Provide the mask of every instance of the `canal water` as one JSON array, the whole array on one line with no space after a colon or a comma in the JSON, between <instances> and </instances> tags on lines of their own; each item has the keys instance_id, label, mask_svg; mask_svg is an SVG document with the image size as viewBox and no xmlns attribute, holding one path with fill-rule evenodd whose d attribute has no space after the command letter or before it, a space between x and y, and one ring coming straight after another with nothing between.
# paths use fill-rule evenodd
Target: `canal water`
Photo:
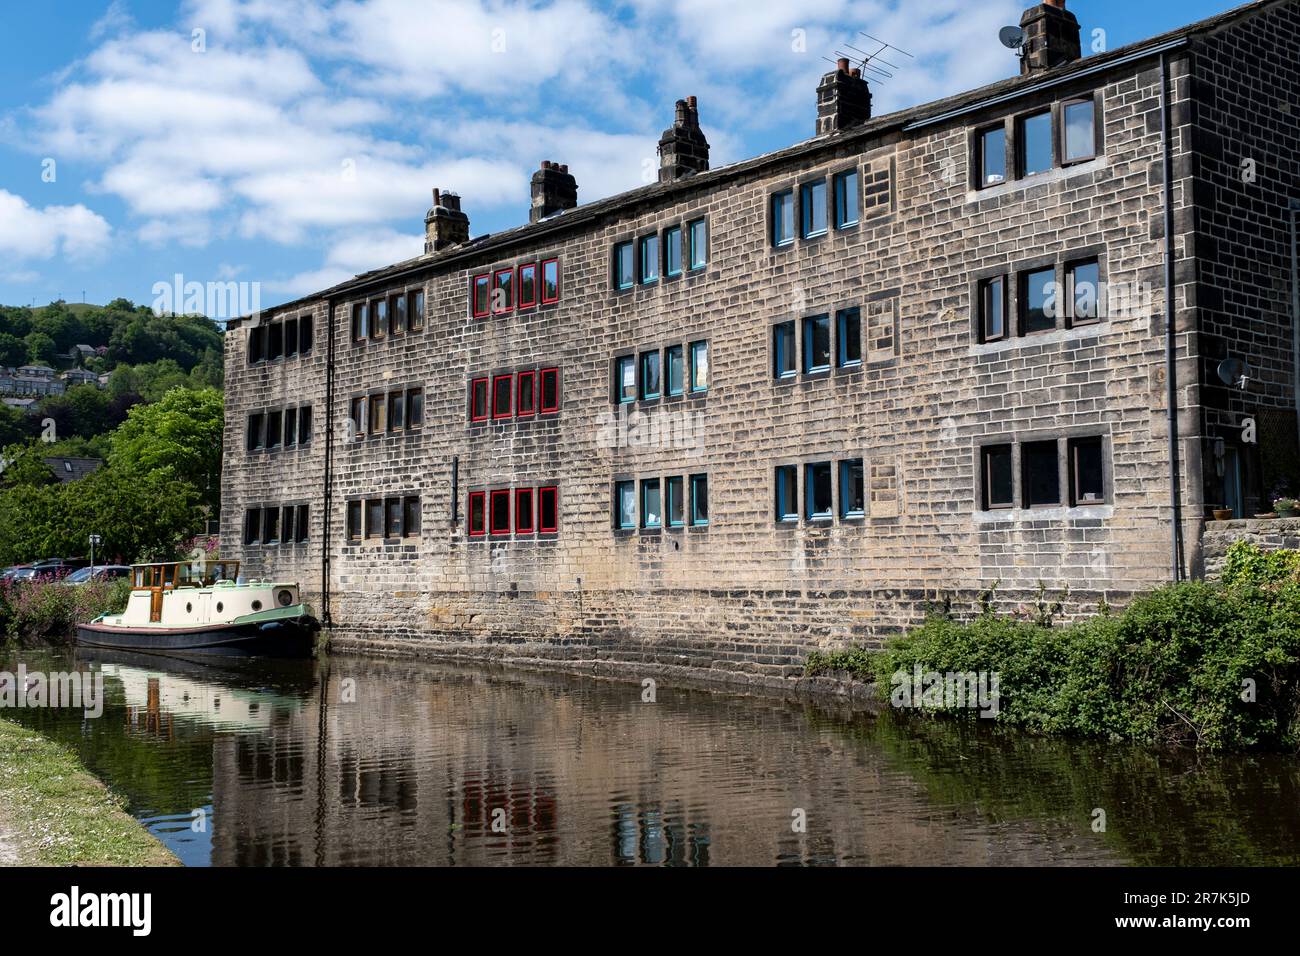
<instances>
[{"instance_id":1,"label":"canal water","mask_svg":"<svg viewBox=\"0 0 1300 956\"><path fill-rule=\"evenodd\" d=\"M108 705L97 720L69 710L7 710L3 713L64 742L127 801L130 811L188 865L502 865L679 866L782 865L1255 865L1300 863L1300 759L1271 755L1217 758L1112 745L1042 740L979 725L856 713L845 707L679 688L660 680L654 702L645 702L642 686L520 671L340 657L304 662L205 662L79 652L19 654L29 670L97 669L104 673Z\"/></svg>"}]
</instances>

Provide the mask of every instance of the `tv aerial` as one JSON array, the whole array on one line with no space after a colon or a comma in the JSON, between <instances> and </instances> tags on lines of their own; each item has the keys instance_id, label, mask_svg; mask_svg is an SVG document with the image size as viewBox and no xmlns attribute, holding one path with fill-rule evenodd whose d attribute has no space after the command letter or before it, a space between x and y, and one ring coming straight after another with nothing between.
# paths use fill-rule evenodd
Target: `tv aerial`
<instances>
[{"instance_id":1,"label":"tv aerial","mask_svg":"<svg viewBox=\"0 0 1300 956\"><path fill-rule=\"evenodd\" d=\"M850 53L835 49L835 58L822 56L823 60L834 63L839 59L845 59L857 64L862 73L864 79L878 84L894 77L894 73L889 71L901 69L899 65L884 58L883 54L889 51L914 59L913 55L892 44L874 37L860 30L858 34L875 44L879 44L879 49L871 52L850 44L843 44Z\"/></svg>"},{"instance_id":2,"label":"tv aerial","mask_svg":"<svg viewBox=\"0 0 1300 956\"><path fill-rule=\"evenodd\" d=\"M1028 38L1025 32L1020 26L1006 26L999 31L999 41L1006 47L1016 52L1018 57L1023 59L1025 55L1025 44Z\"/></svg>"}]
</instances>

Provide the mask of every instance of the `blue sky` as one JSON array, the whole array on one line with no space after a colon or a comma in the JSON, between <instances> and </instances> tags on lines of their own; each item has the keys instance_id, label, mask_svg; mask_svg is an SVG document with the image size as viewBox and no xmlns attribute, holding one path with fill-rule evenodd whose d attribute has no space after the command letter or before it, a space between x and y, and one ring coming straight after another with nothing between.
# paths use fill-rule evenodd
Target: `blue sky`
<instances>
[{"instance_id":1,"label":"blue sky","mask_svg":"<svg viewBox=\"0 0 1300 956\"><path fill-rule=\"evenodd\" d=\"M434 186L459 192L475 236L526 222L529 176L543 158L570 164L583 203L641 184L656 169L655 144L679 97L696 94L715 167L805 139L813 132L816 82L841 43L865 46L860 29L912 52L888 57L902 68L875 92L877 115L1012 75L1018 63L995 39L998 27L1018 21L1026 0L625 0L180 0L51 0L42 4L6 0L0 44L0 303L103 302L117 296L152 303L154 285L181 273L187 282L259 282L262 306L284 301L422 251L423 218ZM1230 9L1231 0L1134 3L1129 0L1070 0L1086 39L1110 49Z\"/></svg>"}]
</instances>

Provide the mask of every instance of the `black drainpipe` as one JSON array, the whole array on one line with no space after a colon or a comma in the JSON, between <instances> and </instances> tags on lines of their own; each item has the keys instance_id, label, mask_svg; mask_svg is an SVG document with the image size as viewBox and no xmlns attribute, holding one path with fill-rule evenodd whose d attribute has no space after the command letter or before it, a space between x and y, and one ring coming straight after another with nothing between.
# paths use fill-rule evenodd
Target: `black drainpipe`
<instances>
[{"instance_id":1,"label":"black drainpipe","mask_svg":"<svg viewBox=\"0 0 1300 956\"><path fill-rule=\"evenodd\" d=\"M1183 579L1181 555L1181 511L1178 468L1179 464L1178 444L1176 360L1177 356L1176 329L1176 311L1174 297L1174 220L1172 187L1173 165L1167 55L1163 51L1160 56L1161 88L1161 131L1164 171L1163 179L1164 223L1164 258L1166 333L1167 423L1169 451L1171 524L1171 553L1172 581L1177 582Z\"/></svg>"},{"instance_id":2,"label":"black drainpipe","mask_svg":"<svg viewBox=\"0 0 1300 956\"><path fill-rule=\"evenodd\" d=\"M332 467L334 436L335 302L331 297L327 302L326 326L327 330L327 358L325 402L326 406L325 423L325 453L322 504L322 556L321 561L322 623L330 629L333 625L330 608L331 519L333 511L332 502Z\"/></svg>"},{"instance_id":3,"label":"black drainpipe","mask_svg":"<svg viewBox=\"0 0 1300 956\"><path fill-rule=\"evenodd\" d=\"M1291 258L1292 262L1291 277L1292 295L1294 398L1296 407L1298 440L1300 440L1300 198L1293 198L1291 202Z\"/></svg>"}]
</instances>

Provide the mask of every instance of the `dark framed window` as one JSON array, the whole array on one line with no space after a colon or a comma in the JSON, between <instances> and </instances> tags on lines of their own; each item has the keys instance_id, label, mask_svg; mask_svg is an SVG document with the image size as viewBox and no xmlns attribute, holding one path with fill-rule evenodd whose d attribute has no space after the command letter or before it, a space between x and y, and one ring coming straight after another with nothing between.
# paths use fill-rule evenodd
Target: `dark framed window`
<instances>
[{"instance_id":1,"label":"dark framed window","mask_svg":"<svg viewBox=\"0 0 1300 956\"><path fill-rule=\"evenodd\" d=\"M621 529L634 529L637 525L637 516L635 482L630 480L615 482L613 492L614 520L614 527Z\"/></svg>"},{"instance_id":2,"label":"dark framed window","mask_svg":"<svg viewBox=\"0 0 1300 956\"><path fill-rule=\"evenodd\" d=\"M500 419L511 418L513 411L513 374L506 374L493 377L493 394L492 415L493 419Z\"/></svg>"},{"instance_id":3,"label":"dark framed window","mask_svg":"<svg viewBox=\"0 0 1300 956\"><path fill-rule=\"evenodd\" d=\"M999 341L1007 337L1007 315L1008 307L1006 291L1006 277L996 276L981 281L978 286L979 292L980 341L985 343Z\"/></svg>"},{"instance_id":4,"label":"dark framed window","mask_svg":"<svg viewBox=\"0 0 1300 956\"><path fill-rule=\"evenodd\" d=\"M387 429L387 405L386 398L382 393L369 396L370 419L369 432L371 437L381 436Z\"/></svg>"},{"instance_id":5,"label":"dark framed window","mask_svg":"<svg viewBox=\"0 0 1300 956\"><path fill-rule=\"evenodd\" d=\"M853 367L862 365L862 338L860 309L854 307L837 312L837 363L840 368Z\"/></svg>"},{"instance_id":6,"label":"dark framed window","mask_svg":"<svg viewBox=\"0 0 1300 956\"><path fill-rule=\"evenodd\" d=\"M632 355L616 357L614 361L614 391L619 403L626 403L635 402L637 395L636 368L636 358Z\"/></svg>"},{"instance_id":7,"label":"dark framed window","mask_svg":"<svg viewBox=\"0 0 1300 956\"><path fill-rule=\"evenodd\" d=\"M635 266L634 245L630 240L615 245L614 250L613 265L615 288L622 290L631 288L635 283Z\"/></svg>"},{"instance_id":8,"label":"dark framed window","mask_svg":"<svg viewBox=\"0 0 1300 956\"><path fill-rule=\"evenodd\" d=\"M281 510L281 541L285 543L292 543L296 537L294 522L296 511L295 507L291 505L285 505Z\"/></svg>"},{"instance_id":9,"label":"dark framed window","mask_svg":"<svg viewBox=\"0 0 1300 956\"><path fill-rule=\"evenodd\" d=\"M279 542L279 524L280 510L275 507L262 508L262 529L261 544L273 544Z\"/></svg>"},{"instance_id":10,"label":"dark framed window","mask_svg":"<svg viewBox=\"0 0 1300 956\"><path fill-rule=\"evenodd\" d=\"M489 516L490 533L494 536L509 535L511 531L510 514L510 502L511 494L509 490L495 490L490 493Z\"/></svg>"},{"instance_id":11,"label":"dark framed window","mask_svg":"<svg viewBox=\"0 0 1300 956\"><path fill-rule=\"evenodd\" d=\"M1103 439L1098 436L1069 439L1069 468L1071 505L1075 507L1102 504L1107 500L1104 470Z\"/></svg>"},{"instance_id":12,"label":"dark framed window","mask_svg":"<svg viewBox=\"0 0 1300 956\"><path fill-rule=\"evenodd\" d=\"M403 536L403 504L401 498L394 497L385 500L385 517L384 538L399 538Z\"/></svg>"},{"instance_id":13,"label":"dark framed window","mask_svg":"<svg viewBox=\"0 0 1300 956\"><path fill-rule=\"evenodd\" d=\"M300 504L296 506L295 533L294 541L298 543L306 542L309 538L309 506L306 504Z\"/></svg>"},{"instance_id":14,"label":"dark framed window","mask_svg":"<svg viewBox=\"0 0 1300 956\"><path fill-rule=\"evenodd\" d=\"M364 395L351 399L350 419L355 437L361 437L365 435L368 421L367 399Z\"/></svg>"},{"instance_id":15,"label":"dark framed window","mask_svg":"<svg viewBox=\"0 0 1300 956\"><path fill-rule=\"evenodd\" d=\"M310 443L312 438L312 406L301 406L298 411L298 441L299 445L305 445Z\"/></svg>"},{"instance_id":16,"label":"dark framed window","mask_svg":"<svg viewBox=\"0 0 1300 956\"><path fill-rule=\"evenodd\" d=\"M295 407L284 410L283 421L283 442L286 447L296 446L297 442L298 418L298 411Z\"/></svg>"},{"instance_id":17,"label":"dark framed window","mask_svg":"<svg viewBox=\"0 0 1300 956\"><path fill-rule=\"evenodd\" d=\"M803 318L803 370L805 374L821 372L829 370L831 362L831 335L829 314Z\"/></svg>"},{"instance_id":18,"label":"dark framed window","mask_svg":"<svg viewBox=\"0 0 1300 956\"><path fill-rule=\"evenodd\" d=\"M791 189L773 194L770 198L770 217L771 243L777 247L785 247L793 244L795 236L795 225L794 194Z\"/></svg>"},{"instance_id":19,"label":"dark framed window","mask_svg":"<svg viewBox=\"0 0 1300 956\"><path fill-rule=\"evenodd\" d=\"M283 336L284 355L287 358L296 356L298 348L298 322L297 318L289 318L284 321Z\"/></svg>"},{"instance_id":20,"label":"dark framed window","mask_svg":"<svg viewBox=\"0 0 1300 956\"><path fill-rule=\"evenodd\" d=\"M691 525L698 527L707 526L709 522L708 478L706 474L692 474L689 479L689 485L691 497Z\"/></svg>"},{"instance_id":21,"label":"dark framed window","mask_svg":"<svg viewBox=\"0 0 1300 956\"><path fill-rule=\"evenodd\" d=\"M424 326L425 296L423 289L407 293L408 303L408 314L407 318L408 328L411 332L422 330Z\"/></svg>"},{"instance_id":22,"label":"dark framed window","mask_svg":"<svg viewBox=\"0 0 1300 956\"><path fill-rule=\"evenodd\" d=\"M1086 325L1100 321L1104 314L1104 304L1102 300L1104 288L1101 282L1100 263L1094 259L1070 264L1066 270L1066 294L1070 309L1069 317L1072 326Z\"/></svg>"},{"instance_id":23,"label":"dark framed window","mask_svg":"<svg viewBox=\"0 0 1300 956\"><path fill-rule=\"evenodd\" d=\"M1006 130L1005 123L981 131L977 137L979 157L979 188L985 188L1007 182Z\"/></svg>"},{"instance_id":24,"label":"dark framed window","mask_svg":"<svg viewBox=\"0 0 1300 956\"><path fill-rule=\"evenodd\" d=\"M560 393L559 368L553 367L540 370L540 413L545 414L557 414L560 409Z\"/></svg>"},{"instance_id":25,"label":"dark framed window","mask_svg":"<svg viewBox=\"0 0 1300 956\"><path fill-rule=\"evenodd\" d=\"M538 304L537 267L536 263L529 263L518 267L518 305L520 309L531 308Z\"/></svg>"},{"instance_id":26,"label":"dark framed window","mask_svg":"<svg viewBox=\"0 0 1300 956\"><path fill-rule=\"evenodd\" d=\"M253 451L264 447L264 416L261 412L248 415L246 435L246 447L248 451Z\"/></svg>"},{"instance_id":27,"label":"dark framed window","mask_svg":"<svg viewBox=\"0 0 1300 956\"><path fill-rule=\"evenodd\" d=\"M656 350L642 353L640 357L640 399L645 400L654 400L660 397L662 388L661 377L660 353Z\"/></svg>"},{"instance_id":28,"label":"dark framed window","mask_svg":"<svg viewBox=\"0 0 1300 956\"><path fill-rule=\"evenodd\" d=\"M266 326L256 326L249 329L248 340L248 364L252 365L265 360L266 338Z\"/></svg>"},{"instance_id":29,"label":"dark framed window","mask_svg":"<svg viewBox=\"0 0 1300 956\"><path fill-rule=\"evenodd\" d=\"M269 361L274 361L283 357L283 347L284 343L282 323L276 322L270 324L267 328L267 357Z\"/></svg>"},{"instance_id":30,"label":"dark framed window","mask_svg":"<svg viewBox=\"0 0 1300 956\"><path fill-rule=\"evenodd\" d=\"M662 505L662 495L660 478L641 480L641 528L652 529L661 527L663 518Z\"/></svg>"},{"instance_id":31,"label":"dark framed window","mask_svg":"<svg viewBox=\"0 0 1300 956\"><path fill-rule=\"evenodd\" d=\"M516 415L521 418L533 416L536 412L536 371L519 371L516 393Z\"/></svg>"},{"instance_id":32,"label":"dark framed window","mask_svg":"<svg viewBox=\"0 0 1300 956\"><path fill-rule=\"evenodd\" d=\"M493 276L492 299L492 314L504 314L513 310L514 301L513 269L503 269L495 272Z\"/></svg>"},{"instance_id":33,"label":"dark framed window","mask_svg":"<svg viewBox=\"0 0 1300 956\"><path fill-rule=\"evenodd\" d=\"M558 303L560 296L560 283L558 259L553 258L542 262L542 276L541 299L543 305Z\"/></svg>"},{"instance_id":34,"label":"dark framed window","mask_svg":"<svg viewBox=\"0 0 1300 956\"><path fill-rule=\"evenodd\" d=\"M864 464L862 459L851 459L839 462L840 504L840 518L860 518L865 516Z\"/></svg>"},{"instance_id":35,"label":"dark framed window","mask_svg":"<svg viewBox=\"0 0 1300 956\"><path fill-rule=\"evenodd\" d=\"M300 317L299 324L299 353L304 354L309 353L312 349L314 342L313 328L314 320L312 315L309 313Z\"/></svg>"},{"instance_id":36,"label":"dark framed window","mask_svg":"<svg viewBox=\"0 0 1300 956\"><path fill-rule=\"evenodd\" d=\"M369 318L368 305L364 303L355 303L352 310L352 340L354 344L367 340L369 336Z\"/></svg>"},{"instance_id":37,"label":"dark framed window","mask_svg":"<svg viewBox=\"0 0 1300 956\"><path fill-rule=\"evenodd\" d=\"M491 315L491 279L489 274L482 274L472 277L472 313L474 318L483 318Z\"/></svg>"},{"instance_id":38,"label":"dark framed window","mask_svg":"<svg viewBox=\"0 0 1300 956\"><path fill-rule=\"evenodd\" d=\"M707 226L705 218L691 221L687 225L688 258L689 268L693 270L704 268L708 260Z\"/></svg>"},{"instance_id":39,"label":"dark framed window","mask_svg":"<svg viewBox=\"0 0 1300 956\"><path fill-rule=\"evenodd\" d=\"M405 394L401 391L395 391L388 394L388 431L393 432L404 430L405 426Z\"/></svg>"},{"instance_id":40,"label":"dark framed window","mask_svg":"<svg viewBox=\"0 0 1300 956\"><path fill-rule=\"evenodd\" d=\"M248 545L259 543L261 532L261 508L251 508L246 511L244 526L243 544Z\"/></svg>"},{"instance_id":41,"label":"dark framed window","mask_svg":"<svg viewBox=\"0 0 1300 956\"><path fill-rule=\"evenodd\" d=\"M669 396L679 396L683 394L685 389L685 366L682 345L673 345L665 348L664 353L665 379L665 393Z\"/></svg>"},{"instance_id":42,"label":"dark framed window","mask_svg":"<svg viewBox=\"0 0 1300 956\"><path fill-rule=\"evenodd\" d=\"M408 496L403 499L403 515L402 519L403 535L407 537L414 537L419 535L421 530L421 510L419 497L413 496Z\"/></svg>"},{"instance_id":43,"label":"dark framed window","mask_svg":"<svg viewBox=\"0 0 1300 956\"><path fill-rule=\"evenodd\" d=\"M670 527L680 527L685 525L686 521L684 490L684 479L680 476L670 476L665 479L665 504L666 524Z\"/></svg>"},{"instance_id":44,"label":"dark framed window","mask_svg":"<svg viewBox=\"0 0 1300 956\"><path fill-rule=\"evenodd\" d=\"M283 413L279 411L267 412L266 421L266 447L271 448L277 448L281 446L283 439Z\"/></svg>"},{"instance_id":45,"label":"dark framed window","mask_svg":"<svg viewBox=\"0 0 1300 956\"><path fill-rule=\"evenodd\" d=\"M1002 510L1014 508L1013 465L1013 449L1010 443L985 447L981 449L981 470L983 490L983 510Z\"/></svg>"},{"instance_id":46,"label":"dark framed window","mask_svg":"<svg viewBox=\"0 0 1300 956\"><path fill-rule=\"evenodd\" d=\"M833 178L833 185L835 217L835 225L837 229L843 229L858 224L861 216L860 207L859 174L856 168L835 174Z\"/></svg>"},{"instance_id":47,"label":"dark framed window","mask_svg":"<svg viewBox=\"0 0 1300 956\"><path fill-rule=\"evenodd\" d=\"M529 488L515 490L515 534L532 534L535 529L535 521L533 503L533 490Z\"/></svg>"},{"instance_id":48,"label":"dark framed window","mask_svg":"<svg viewBox=\"0 0 1300 956\"><path fill-rule=\"evenodd\" d=\"M1050 267L1022 274L1020 293L1020 315L1021 335L1054 330L1057 326L1057 316L1060 307L1055 269Z\"/></svg>"},{"instance_id":49,"label":"dark framed window","mask_svg":"<svg viewBox=\"0 0 1300 956\"><path fill-rule=\"evenodd\" d=\"M697 393L707 391L710 379L709 356L709 343L705 341L698 341L689 344L690 364L690 387L692 392Z\"/></svg>"},{"instance_id":50,"label":"dark framed window","mask_svg":"<svg viewBox=\"0 0 1300 956\"><path fill-rule=\"evenodd\" d=\"M644 236L639 239L639 279L642 284L648 284L657 281L660 276L660 255L659 238L657 234Z\"/></svg>"},{"instance_id":51,"label":"dark framed window","mask_svg":"<svg viewBox=\"0 0 1300 956\"><path fill-rule=\"evenodd\" d=\"M1026 443L1022 447L1022 484L1025 508L1055 507L1061 504L1059 464L1057 442L1053 440Z\"/></svg>"},{"instance_id":52,"label":"dark framed window","mask_svg":"<svg viewBox=\"0 0 1300 956\"><path fill-rule=\"evenodd\" d=\"M394 335L401 335L405 333L407 326L407 297L403 294L396 294L389 297L390 332Z\"/></svg>"},{"instance_id":53,"label":"dark framed window","mask_svg":"<svg viewBox=\"0 0 1300 956\"><path fill-rule=\"evenodd\" d=\"M1061 154L1063 165L1094 159L1097 153L1095 113L1095 100L1091 97L1064 103L1061 108L1062 135Z\"/></svg>"},{"instance_id":54,"label":"dark framed window","mask_svg":"<svg viewBox=\"0 0 1300 956\"><path fill-rule=\"evenodd\" d=\"M778 522L797 522L799 518L797 467L793 465L783 465L775 467L775 517Z\"/></svg>"},{"instance_id":55,"label":"dark framed window","mask_svg":"<svg viewBox=\"0 0 1300 956\"><path fill-rule=\"evenodd\" d=\"M784 379L794 377L797 373L795 337L795 325L794 320L777 324L772 327L773 345L773 374L776 379Z\"/></svg>"},{"instance_id":56,"label":"dark framed window","mask_svg":"<svg viewBox=\"0 0 1300 956\"><path fill-rule=\"evenodd\" d=\"M486 534L486 492L472 492L469 496L469 503L467 511L468 531L470 536L481 536Z\"/></svg>"},{"instance_id":57,"label":"dark framed window","mask_svg":"<svg viewBox=\"0 0 1300 956\"><path fill-rule=\"evenodd\" d=\"M820 462L805 464L805 517L810 520L826 520L833 517L833 496L831 462Z\"/></svg>"},{"instance_id":58,"label":"dark framed window","mask_svg":"<svg viewBox=\"0 0 1300 956\"><path fill-rule=\"evenodd\" d=\"M549 486L538 489L539 531L546 534L553 534L558 532L558 486Z\"/></svg>"},{"instance_id":59,"label":"dark framed window","mask_svg":"<svg viewBox=\"0 0 1300 956\"><path fill-rule=\"evenodd\" d=\"M800 185L801 236L806 239L822 236L827 233L827 187L825 179Z\"/></svg>"},{"instance_id":60,"label":"dark framed window","mask_svg":"<svg viewBox=\"0 0 1300 956\"><path fill-rule=\"evenodd\" d=\"M347 506L347 536L349 540L360 540L363 534L362 527L363 505L362 501L348 501Z\"/></svg>"},{"instance_id":61,"label":"dark framed window","mask_svg":"<svg viewBox=\"0 0 1300 956\"><path fill-rule=\"evenodd\" d=\"M370 339L383 339L387 333L387 300L380 298L371 301L370 306L371 325L370 334Z\"/></svg>"},{"instance_id":62,"label":"dark framed window","mask_svg":"<svg viewBox=\"0 0 1300 956\"><path fill-rule=\"evenodd\" d=\"M489 418L488 385L488 379L484 377L471 380L469 390L469 416L471 422L485 421Z\"/></svg>"},{"instance_id":63,"label":"dark framed window","mask_svg":"<svg viewBox=\"0 0 1300 956\"><path fill-rule=\"evenodd\" d=\"M422 427L423 421L424 392L422 388L414 388L407 391L406 396L406 428L411 429Z\"/></svg>"},{"instance_id":64,"label":"dark framed window","mask_svg":"<svg viewBox=\"0 0 1300 956\"><path fill-rule=\"evenodd\" d=\"M671 278L679 276L682 272L682 230L680 226L671 226L666 228L663 235L664 257L665 263L664 268L666 276Z\"/></svg>"},{"instance_id":65,"label":"dark framed window","mask_svg":"<svg viewBox=\"0 0 1300 956\"><path fill-rule=\"evenodd\" d=\"M382 538L384 533L384 499L368 499L365 503L366 520L365 535L366 539L375 539Z\"/></svg>"},{"instance_id":66,"label":"dark framed window","mask_svg":"<svg viewBox=\"0 0 1300 956\"><path fill-rule=\"evenodd\" d=\"M1052 115L1050 109L1042 112L1021 118L1018 122L1018 159L1020 176L1031 176L1049 171L1053 168L1052 125Z\"/></svg>"}]
</instances>

